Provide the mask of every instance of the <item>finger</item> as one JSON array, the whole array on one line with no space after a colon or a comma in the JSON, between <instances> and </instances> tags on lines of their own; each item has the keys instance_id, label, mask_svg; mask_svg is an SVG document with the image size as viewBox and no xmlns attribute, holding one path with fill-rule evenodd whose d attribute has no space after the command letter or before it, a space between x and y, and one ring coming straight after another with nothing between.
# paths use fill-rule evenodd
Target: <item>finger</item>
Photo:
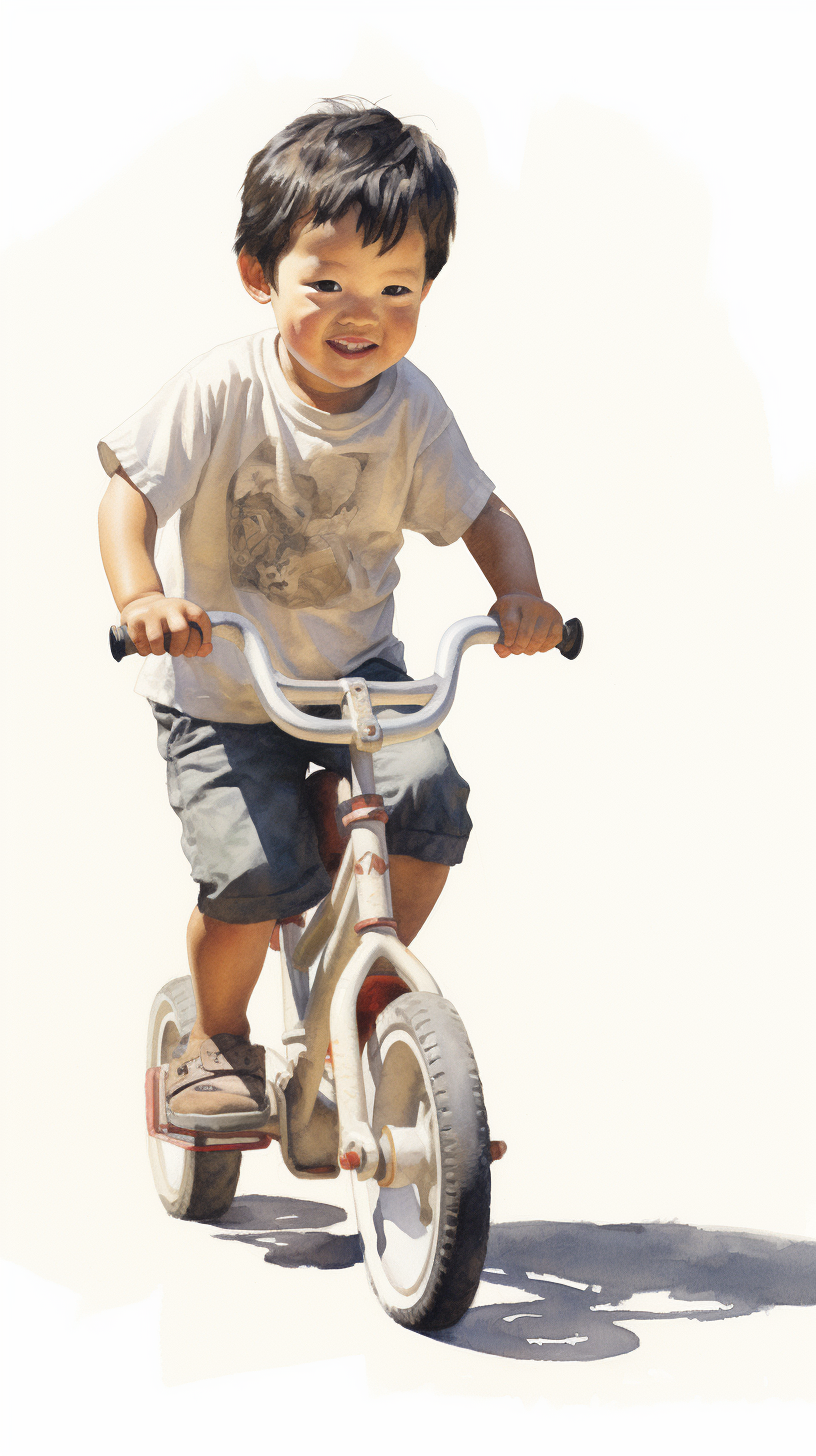
<instances>
[{"instance_id":1,"label":"finger","mask_svg":"<svg viewBox=\"0 0 816 1456\"><path fill-rule=\"evenodd\" d=\"M534 634L536 626L536 621L535 617L529 618L522 615L513 645L514 656L528 653Z\"/></svg>"},{"instance_id":2,"label":"finger","mask_svg":"<svg viewBox=\"0 0 816 1456\"><path fill-rule=\"evenodd\" d=\"M131 623L123 622L122 625L126 627L130 637L138 654L143 657L150 655L150 646L143 621L137 620Z\"/></svg>"},{"instance_id":3,"label":"finger","mask_svg":"<svg viewBox=\"0 0 816 1456\"><path fill-rule=\"evenodd\" d=\"M519 607L503 611L499 608L499 617L503 635L503 647L507 651L502 655L508 655L515 651L515 645L522 613Z\"/></svg>"},{"instance_id":4,"label":"finger","mask_svg":"<svg viewBox=\"0 0 816 1456\"><path fill-rule=\"evenodd\" d=\"M563 638L564 630L564 625L562 617L556 612L551 621L548 634L548 645L546 650L551 650L557 647Z\"/></svg>"},{"instance_id":5,"label":"finger","mask_svg":"<svg viewBox=\"0 0 816 1456\"><path fill-rule=\"evenodd\" d=\"M526 651L537 622L538 614L536 609L524 604L521 604L511 611L514 628L511 639L505 633L505 642L509 645L513 655L520 655Z\"/></svg>"},{"instance_id":6,"label":"finger","mask_svg":"<svg viewBox=\"0 0 816 1456\"><path fill-rule=\"evenodd\" d=\"M213 644L204 640L202 629L197 624L190 622L190 632L191 656L205 657L210 655L213 650Z\"/></svg>"},{"instance_id":7,"label":"finger","mask_svg":"<svg viewBox=\"0 0 816 1456\"><path fill-rule=\"evenodd\" d=\"M525 650L527 655L534 655L540 652L546 652L556 645L552 630L552 625L549 618L539 618Z\"/></svg>"},{"instance_id":8,"label":"finger","mask_svg":"<svg viewBox=\"0 0 816 1456\"><path fill-rule=\"evenodd\" d=\"M160 656L165 654L164 635L168 629L164 618L158 621L150 621L144 625L149 651L148 655Z\"/></svg>"},{"instance_id":9,"label":"finger","mask_svg":"<svg viewBox=\"0 0 816 1456\"><path fill-rule=\"evenodd\" d=\"M187 655L190 633L189 624L181 611L177 609L167 611L167 628L171 635L168 650L171 656L176 657Z\"/></svg>"},{"instance_id":10,"label":"finger","mask_svg":"<svg viewBox=\"0 0 816 1456\"><path fill-rule=\"evenodd\" d=\"M187 631L186 642L183 656L190 658L198 657L200 647L203 639L201 631L195 622L187 622Z\"/></svg>"},{"instance_id":11,"label":"finger","mask_svg":"<svg viewBox=\"0 0 816 1456\"><path fill-rule=\"evenodd\" d=\"M195 622L189 621L185 616L184 621L184 643L183 656L187 658L195 658L198 654L199 648L202 642L203 635L201 630Z\"/></svg>"},{"instance_id":12,"label":"finger","mask_svg":"<svg viewBox=\"0 0 816 1456\"><path fill-rule=\"evenodd\" d=\"M528 655L549 651L556 647L561 640L563 633L563 622L558 614L547 612L538 619L535 630L526 650Z\"/></svg>"},{"instance_id":13,"label":"finger","mask_svg":"<svg viewBox=\"0 0 816 1456\"><path fill-rule=\"evenodd\" d=\"M212 628L210 620L206 612L196 605L185 603L186 613L189 623L200 632L200 639L194 632L190 632L190 640L195 649L189 655L207 656L212 650Z\"/></svg>"}]
</instances>

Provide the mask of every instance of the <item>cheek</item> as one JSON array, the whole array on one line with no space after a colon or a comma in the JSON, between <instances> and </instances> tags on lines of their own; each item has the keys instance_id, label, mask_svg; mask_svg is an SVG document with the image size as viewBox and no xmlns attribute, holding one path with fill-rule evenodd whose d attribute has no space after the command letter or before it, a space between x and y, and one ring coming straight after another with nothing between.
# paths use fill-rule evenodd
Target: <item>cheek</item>
<instances>
[{"instance_id":1,"label":"cheek","mask_svg":"<svg viewBox=\"0 0 816 1456\"><path fill-rule=\"evenodd\" d=\"M402 310L392 317L390 332L395 341L399 341L407 347L414 338L418 323L419 313L418 309Z\"/></svg>"},{"instance_id":2,"label":"cheek","mask_svg":"<svg viewBox=\"0 0 816 1456\"><path fill-rule=\"evenodd\" d=\"M318 341L321 335L323 326L322 310L309 302L304 302L289 310L287 316L284 337L288 336L292 342L302 346Z\"/></svg>"}]
</instances>

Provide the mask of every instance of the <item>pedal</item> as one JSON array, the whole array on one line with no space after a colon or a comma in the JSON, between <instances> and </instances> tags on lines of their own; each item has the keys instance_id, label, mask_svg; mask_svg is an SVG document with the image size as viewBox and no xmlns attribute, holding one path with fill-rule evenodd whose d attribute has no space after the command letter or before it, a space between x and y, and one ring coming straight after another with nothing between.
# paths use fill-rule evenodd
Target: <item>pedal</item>
<instances>
[{"instance_id":1,"label":"pedal","mask_svg":"<svg viewBox=\"0 0 816 1456\"><path fill-rule=\"evenodd\" d=\"M230 1134L226 1133L206 1134L176 1127L168 1121L165 1097L165 1066L148 1068L145 1084L147 1130L150 1136L192 1152L239 1151L248 1151L268 1148L275 1133L272 1129L275 1117L260 1130Z\"/></svg>"}]
</instances>

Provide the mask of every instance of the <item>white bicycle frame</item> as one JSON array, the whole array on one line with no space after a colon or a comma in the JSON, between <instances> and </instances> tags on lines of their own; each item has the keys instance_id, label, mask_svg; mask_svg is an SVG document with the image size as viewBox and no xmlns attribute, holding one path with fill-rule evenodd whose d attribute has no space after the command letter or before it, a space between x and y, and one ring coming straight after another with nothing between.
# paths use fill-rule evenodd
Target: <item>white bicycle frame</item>
<instances>
[{"instance_id":1,"label":"white bicycle frame","mask_svg":"<svg viewBox=\"0 0 816 1456\"><path fill-rule=\"evenodd\" d=\"M455 696L461 658L469 646L496 643L501 628L493 617L470 617L451 625L441 640L433 676L420 681L369 683L355 676L332 682L287 679L275 671L257 628L236 613L211 612L214 633L244 651L258 697L271 718L282 730L306 741L348 744L351 762L351 807L345 819L351 835L332 889L315 911L306 929L288 922L279 928L284 1007L284 1043L290 1056L272 1084L278 1109L278 1133L286 1166L299 1177L324 1177L337 1170L339 1137L339 1166L354 1169L361 1181L375 1176L383 1155L368 1119L356 1015L357 999L364 980L378 959L386 960L410 990L439 994L439 987L421 962L398 939L392 912L384 811L378 806L372 755L385 744L414 740L435 730L449 712ZM337 1122L318 1097L329 1044L334 1070ZM302 711L298 705L343 705L341 719L323 719ZM379 720L374 710L416 705L416 713Z\"/></svg>"}]
</instances>

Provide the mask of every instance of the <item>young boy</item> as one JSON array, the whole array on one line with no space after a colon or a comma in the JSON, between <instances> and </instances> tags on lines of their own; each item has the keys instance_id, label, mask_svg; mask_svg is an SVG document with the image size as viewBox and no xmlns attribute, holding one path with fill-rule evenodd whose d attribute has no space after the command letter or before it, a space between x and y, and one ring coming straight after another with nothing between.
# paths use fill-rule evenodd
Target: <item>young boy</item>
<instances>
[{"instance_id":1,"label":"young boy","mask_svg":"<svg viewBox=\"0 0 816 1456\"><path fill-rule=\"evenodd\" d=\"M490 584L505 638L499 656L550 650L561 640L562 617L542 599L526 534L473 459L448 408L430 381L404 358L414 339L421 305L446 260L454 227L456 184L441 151L416 127L405 125L387 111L334 101L286 126L249 164L235 247L243 285L258 303L270 305L277 326L200 357L98 447L110 481L99 512L103 560L122 621L146 662L136 687L153 706L170 795L199 894L187 938L198 1016L183 1053L171 1065L167 1086L171 1109L211 1116L241 1112L252 1126L265 1115L263 1048L250 1046L247 1007L277 921L315 906L331 885L305 805L304 782L310 761L347 774L347 750L302 743L268 722L240 652L224 641L211 642L210 610L239 611L259 628L275 667L291 677L407 679L401 646L392 633L396 559L406 528L443 547L461 538ZM412 941L439 896L450 866L460 862L471 825L465 808L468 790L436 734L377 752L375 776L390 812L387 831L395 919L402 942ZM157 526L163 533L154 565Z\"/></svg>"}]
</instances>

